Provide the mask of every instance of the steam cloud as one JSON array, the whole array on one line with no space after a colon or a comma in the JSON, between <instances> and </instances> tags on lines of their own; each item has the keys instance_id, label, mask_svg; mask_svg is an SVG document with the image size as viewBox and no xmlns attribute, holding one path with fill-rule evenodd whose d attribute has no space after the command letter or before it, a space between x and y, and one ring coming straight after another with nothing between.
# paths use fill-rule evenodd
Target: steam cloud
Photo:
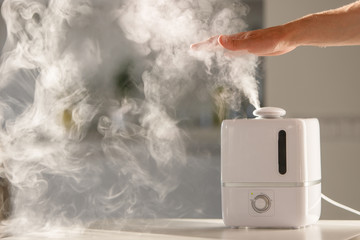
<instances>
[{"instance_id":1,"label":"steam cloud","mask_svg":"<svg viewBox=\"0 0 360 240\"><path fill-rule=\"evenodd\" d=\"M211 92L221 89L216 98L232 109L239 110L241 97L246 96L254 106L258 106L257 86L254 77L257 58L250 55L234 58L226 58L222 52L190 52L189 45L213 35L234 33L245 29L246 25L241 18L247 13L247 8L237 1L197 0L136 1L44 0L5 0L2 6L2 14L7 24L7 38L2 54L0 70L0 157L1 164L0 176L9 180L11 188L11 217L2 223L3 230L14 233L57 225L82 224L109 217L118 218L153 217L162 212L177 212L180 217L182 202L166 202L167 195L175 190L179 184L179 176L187 165L186 148L186 132L180 126L175 109L183 99L200 85Z\"/></svg>"}]
</instances>

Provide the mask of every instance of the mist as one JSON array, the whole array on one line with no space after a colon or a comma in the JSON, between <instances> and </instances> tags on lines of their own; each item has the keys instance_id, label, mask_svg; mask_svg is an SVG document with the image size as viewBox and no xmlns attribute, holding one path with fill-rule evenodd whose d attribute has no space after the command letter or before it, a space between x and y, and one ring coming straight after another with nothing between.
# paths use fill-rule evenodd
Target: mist
<instances>
[{"instance_id":1,"label":"mist","mask_svg":"<svg viewBox=\"0 0 360 240\"><path fill-rule=\"evenodd\" d=\"M210 95L221 115L230 110L239 111L244 98L256 108L259 104L255 74L258 59L250 54L234 58L225 56L223 51L203 52L194 52L189 49L190 44L218 34L229 34L245 30L247 26L243 19L249 9L239 1L200 1L150 1L144 0L130 1L100 1L82 0L76 1L8 0L3 2L1 12L7 26L7 39L2 52L0 70L0 176L9 181L11 213L7 219L2 221L2 230L13 234L59 226L85 226L100 219L120 219L193 216L202 218L203 210L189 201L190 196L174 197L174 193L186 184L191 184L191 179L183 183L184 175L189 167L197 166L202 173L201 164L196 164L196 160L187 154L191 145L191 135L180 112L188 111L182 104L190 96Z\"/></svg>"}]
</instances>

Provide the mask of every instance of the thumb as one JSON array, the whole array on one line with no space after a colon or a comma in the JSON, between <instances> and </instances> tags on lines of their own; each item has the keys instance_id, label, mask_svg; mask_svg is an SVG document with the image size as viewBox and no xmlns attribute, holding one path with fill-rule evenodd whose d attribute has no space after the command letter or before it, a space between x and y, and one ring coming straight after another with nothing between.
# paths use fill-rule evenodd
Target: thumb
<instances>
[{"instance_id":1,"label":"thumb","mask_svg":"<svg viewBox=\"0 0 360 240\"><path fill-rule=\"evenodd\" d=\"M232 51L241 50L240 42L239 39L235 38L231 35L220 35L218 39L218 43L224 48Z\"/></svg>"}]
</instances>

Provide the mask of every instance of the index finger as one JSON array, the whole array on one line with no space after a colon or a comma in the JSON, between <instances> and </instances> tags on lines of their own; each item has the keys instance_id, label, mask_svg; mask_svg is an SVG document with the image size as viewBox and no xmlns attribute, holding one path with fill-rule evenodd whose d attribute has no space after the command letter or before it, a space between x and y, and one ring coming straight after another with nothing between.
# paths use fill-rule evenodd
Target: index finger
<instances>
[{"instance_id":1,"label":"index finger","mask_svg":"<svg viewBox=\"0 0 360 240\"><path fill-rule=\"evenodd\" d=\"M218 49L222 47L220 45L218 42L219 35L218 35L211 37L204 41L197 43L191 45L190 47L192 50L203 51L213 51Z\"/></svg>"}]
</instances>

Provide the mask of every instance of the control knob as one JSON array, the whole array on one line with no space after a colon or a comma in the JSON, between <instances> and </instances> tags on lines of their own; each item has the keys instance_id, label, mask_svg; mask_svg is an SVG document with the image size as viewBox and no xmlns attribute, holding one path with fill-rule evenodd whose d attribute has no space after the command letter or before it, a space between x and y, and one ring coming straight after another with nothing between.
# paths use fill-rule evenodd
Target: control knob
<instances>
[{"instance_id":1,"label":"control knob","mask_svg":"<svg viewBox=\"0 0 360 240\"><path fill-rule=\"evenodd\" d=\"M263 213L269 210L271 206L271 201L269 197L267 195L263 194L260 194L255 197L255 198L251 200L251 204L254 210L258 213Z\"/></svg>"}]
</instances>

